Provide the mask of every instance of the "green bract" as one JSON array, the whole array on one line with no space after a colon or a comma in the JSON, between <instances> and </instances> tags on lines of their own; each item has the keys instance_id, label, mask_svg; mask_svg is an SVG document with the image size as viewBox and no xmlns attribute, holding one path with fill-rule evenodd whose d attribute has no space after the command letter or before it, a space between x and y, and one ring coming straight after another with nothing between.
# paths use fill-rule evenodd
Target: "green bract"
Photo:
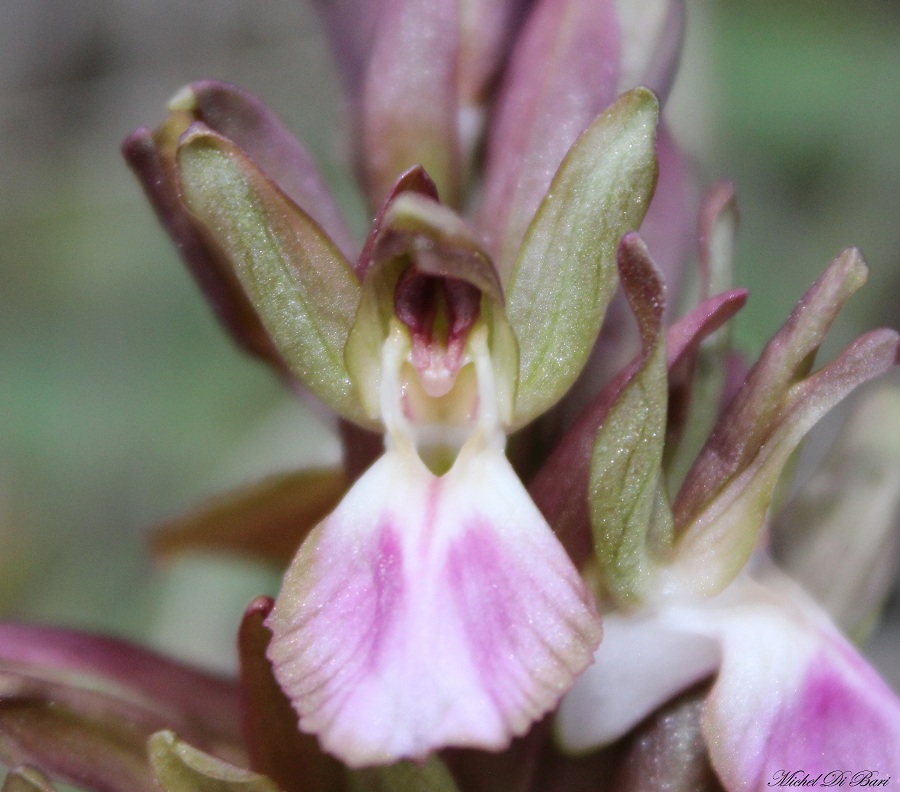
<instances>
[{"instance_id":1,"label":"green bract","mask_svg":"<svg viewBox=\"0 0 900 792\"><path fill-rule=\"evenodd\" d=\"M787 390L810 371L816 351L846 300L865 283L867 269L858 251L849 249L834 261L798 304L785 324L767 345L738 395L727 411L728 420L720 421L690 471L675 504L676 522L680 530L724 487L725 483L744 468L763 443L780 409Z\"/></svg>"},{"instance_id":2,"label":"green bract","mask_svg":"<svg viewBox=\"0 0 900 792\"><path fill-rule=\"evenodd\" d=\"M886 329L863 336L847 348L836 360L810 376L814 355L843 303L864 283L868 271L858 251L850 249L837 258L801 300L781 330L771 340L719 422L685 480L674 506L676 537L672 562L658 581L658 592L714 594L726 587L750 557L783 468L807 432L826 413L857 386L889 369L896 362L897 334Z\"/></svg>"},{"instance_id":3,"label":"green bract","mask_svg":"<svg viewBox=\"0 0 900 792\"><path fill-rule=\"evenodd\" d=\"M1 792L55 792L53 785L38 771L33 768L26 766L10 770L4 782Z\"/></svg>"},{"instance_id":4,"label":"green bract","mask_svg":"<svg viewBox=\"0 0 900 792\"><path fill-rule=\"evenodd\" d=\"M446 767L437 757L432 757L420 765L405 761L384 767L355 772L350 780L350 792L458 792L458 788Z\"/></svg>"},{"instance_id":5,"label":"green bract","mask_svg":"<svg viewBox=\"0 0 900 792\"><path fill-rule=\"evenodd\" d=\"M813 375L790 387L785 394L776 417L771 421L765 441L753 458L685 529L676 544L676 557L660 591L672 589L677 592L688 590L711 595L725 588L747 561L755 544L781 473L790 456L810 429L831 409L860 384L887 371L897 360L897 334L885 329L867 334L849 346L839 358Z\"/></svg>"},{"instance_id":6,"label":"green bract","mask_svg":"<svg viewBox=\"0 0 900 792\"><path fill-rule=\"evenodd\" d=\"M808 431L829 410L862 383L886 371L896 362L899 336L891 330L875 331L856 340L834 361L810 375L814 355L840 308L865 280L867 270L857 250L849 250L839 256L801 300L781 330L773 338L723 414L688 474L671 509L665 477L664 443L685 427L666 427L672 392L668 381L665 346L661 332L663 289L643 244L635 234L624 237L617 256L623 288L640 327L643 346L641 357L613 386L615 395L594 433L588 488L589 513L604 592L622 605L658 602L670 596L712 596L723 590L745 566L756 543L784 467ZM734 218L726 200L717 210L708 230L724 238L712 241L706 251L726 260ZM693 395L714 409L721 384ZM709 346L693 358L695 366L706 351L719 358L721 340L709 335Z\"/></svg>"},{"instance_id":7,"label":"green bract","mask_svg":"<svg viewBox=\"0 0 900 792\"><path fill-rule=\"evenodd\" d=\"M194 748L178 739L172 731L162 731L155 734L149 739L147 748L152 768L160 785L165 792L279 792L278 787L266 777L224 762Z\"/></svg>"},{"instance_id":8,"label":"green bract","mask_svg":"<svg viewBox=\"0 0 900 792\"><path fill-rule=\"evenodd\" d=\"M522 426L549 408L569 389L581 370L598 335L605 312L616 286L615 257L619 238L640 226L653 192L657 171L654 144L659 105L653 93L645 89L636 89L623 95L583 133L564 159L527 232L507 288L506 313L519 344L519 384L514 413L514 425Z\"/></svg>"},{"instance_id":9,"label":"green bract","mask_svg":"<svg viewBox=\"0 0 900 792\"><path fill-rule=\"evenodd\" d=\"M727 359L730 348L731 323L718 329L702 342L697 351L687 385L690 393L689 403L676 437L668 436L674 447L667 447L664 462L669 484L674 490L680 485L714 425L718 413L727 371ZM729 183L720 183L713 188L709 201L700 214L700 301L733 288L733 255L738 218L733 189Z\"/></svg>"},{"instance_id":10,"label":"green bract","mask_svg":"<svg viewBox=\"0 0 900 792\"><path fill-rule=\"evenodd\" d=\"M597 432L591 457L588 499L596 550L603 574L603 585L620 603L638 600L649 584L657 558L671 540L671 514L661 480L661 466L665 433L668 390L667 383L665 337L662 330L663 286L643 243L635 234L623 239L619 254L619 266L625 290L640 325L644 350L642 364L621 391Z\"/></svg>"}]
</instances>

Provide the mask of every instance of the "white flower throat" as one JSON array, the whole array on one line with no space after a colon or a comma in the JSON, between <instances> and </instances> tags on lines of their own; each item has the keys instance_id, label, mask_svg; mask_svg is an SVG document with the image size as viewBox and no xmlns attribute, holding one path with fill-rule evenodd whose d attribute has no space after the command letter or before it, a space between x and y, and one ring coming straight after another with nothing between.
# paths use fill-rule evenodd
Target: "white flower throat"
<instances>
[{"instance_id":1,"label":"white flower throat","mask_svg":"<svg viewBox=\"0 0 900 792\"><path fill-rule=\"evenodd\" d=\"M435 378L431 369L422 370L414 364L412 343L408 329L395 319L382 348L381 413L386 429L385 440L388 449L415 453L434 474L441 475L451 468L463 447L470 441L480 447L490 446L502 450L505 445L505 436L500 426L495 378L487 340L487 328L480 322L470 329L456 371L445 371L441 389L434 389Z\"/></svg>"}]
</instances>

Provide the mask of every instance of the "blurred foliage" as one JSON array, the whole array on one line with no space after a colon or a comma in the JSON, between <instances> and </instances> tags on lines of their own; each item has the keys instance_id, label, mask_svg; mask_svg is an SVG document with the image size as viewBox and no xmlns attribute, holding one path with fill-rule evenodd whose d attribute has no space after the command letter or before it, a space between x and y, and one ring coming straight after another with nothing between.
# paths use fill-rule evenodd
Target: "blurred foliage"
<instances>
[{"instance_id":1,"label":"blurred foliage","mask_svg":"<svg viewBox=\"0 0 900 792\"><path fill-rule=\"evenodd\" d=\"M738 323L738 340L755 350L801 292L835 254L851 244L861 248L871 269L869 284L850 305L837 334L843 344L853 334L884 323L896 326L900 315L900 232L894 207L900 178L900 147L896 146L900 119L900 6L893 0L756 0L724 0L716 4L714 54L722 100L716 107L715 170L734 178L743 221L738 250L738 281L766 299L763 306L752 301Z\"/></svg>"},{"instance_id":2,"label":"blurred foliage","mask_svg":"<svg viewBox=\"0 0 900 792\"><path fill-rule=\"evenodd\" d=\"M221 333L119 157L118 143L134 126L159 123L167 97L189 80L214 76L243 85L272 105L312 150L358 228L363 216L344 169L337 83L311 10L289 0L262 4L205 0L171 9L165 4L10 0L0 10L0 417L0 605L2 615L99 629L140 639L207 663L227 668L233 657L221 637L238 620L243 600L278 585L273 571L209 559L186 561L161 573L151 566L144 539L148 527L231 485L314 459L335 459L337 449L326 429L260 366L243 357ZM690 50L673 102L676 133L698 160L705 181L734 178L743 222L738 251L738 281L756 293L738 323L738 343L756 353L806 287L843 246L859 244L873 269L872 284L855 299L838 335L845 341L860 328L896 322L900 288L900 230L894 201L900 178L900 46L900 14L895 0L715 0L689 0Z\"/></svg>"},{"instance_id":3,"label":"blurred foliage","mask_svg":"<svg viewBox=\"0 0 900 792\"><path fill-rule=\"evenodd\" d=\"M233 656L230 634L250 596L277 588L277 577L267 570L191 559L161 573L151 568L145 541L147 528L222 489L313 458L335 458L337 448L322 426L263 369L239 354L222 335L119 156L119 142L133 127L162 120L165 100L184 82L214 73L269 94L265 81L285 89L272 100L280 109L300 97L298 130L323 146L337 110L302 114L320 86L297 87L313 73L327 75L327 56L306 14L283 2L254 17L255 9L196 4L176 18L138 3L108 7L100 3L25 2L4 4L0 32L0 181L5 186L0 196L0 490L8 518L0 528L0 607L7 616L75 625L142 639L208 664L228 667ZM324 170L335 171L340 154L336 148Z\"/></svg>"}]
</instances>

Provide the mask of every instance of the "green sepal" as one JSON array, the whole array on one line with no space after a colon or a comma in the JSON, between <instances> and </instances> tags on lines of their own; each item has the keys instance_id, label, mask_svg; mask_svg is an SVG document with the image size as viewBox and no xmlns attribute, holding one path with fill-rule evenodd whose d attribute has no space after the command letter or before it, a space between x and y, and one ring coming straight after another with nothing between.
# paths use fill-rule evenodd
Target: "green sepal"
<instances>
[{"instance_id":1,"label":"green sepal","mask_svg":"<svg viewBox=\"0 0 900 792\"><path fill-rule=\"evenodd\" d=\"M621 390L595 436L590 465L588 501L596 555L600 565L603 589L619 603L625 605L639 603L651 583L657 559L665 555L671 544L672 520L661 472L667 413L667 361L662 319L664 304L662 282L643 243L634 233L623 238L619 251L619 268L625 293L640 326L644 357L633 376Z\"/></svg>"},{"instance_id":2,"label":"green sepal","mask_svg":"<svg viewBox=\"0 0 900 792\"><path fill-rule=\"evenodd\" d=\"M344 363L344 350L360 298L360 285L351 267L325 233L232 143L200 124L195 124L180 138L177 154L179 176L184 203L228 256L235 273L291 372L313 393L343 417L371 427Z\"/></svg>"},{"instance_id":3,"label":"green sepal","mask_svg":"<svg viewBox=\"0 0 900 792\"><path fill-rule=\"evenodd\" d=\"M164 792L280 792L279 788L265 776L233 765L211 756L183 742L172 731L160 731L150 737L147 744L148 756L156 778Z\"/></svg>"},{"instance_id":4,"label":"green sepal","mask_svg":"<svg viewBox=\"0 0 900 792\"><path fill-rule=\"evenodd\" d=\"M552 406L572 385L585 363L599 333L605 312L616 286L615 255L620 238L640 225L653 193L658 170L654 146L659 107L656 97L648 89L638 88L623 95L586 130L568 152L526 233L508 285L506 312L519 346L519 380L513 425L522 426Z\"/></svg>"}]
</instances>

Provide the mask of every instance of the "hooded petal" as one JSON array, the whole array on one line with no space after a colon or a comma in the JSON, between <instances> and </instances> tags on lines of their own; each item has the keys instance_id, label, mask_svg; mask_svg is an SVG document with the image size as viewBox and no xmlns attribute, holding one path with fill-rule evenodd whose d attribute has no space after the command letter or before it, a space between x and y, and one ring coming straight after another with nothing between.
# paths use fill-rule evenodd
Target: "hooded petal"
<instances>
[{"instance_id":1,"label":"hooded petal","mask_svg":"<svg viewBox=\"0 0 900 792\"><path fill-rule=\"evenodd\" d=\"M370 418L380 417L381 349L395 315L407 314L407 321L417 313L415 303L408 303L397 290L402 278L413 270L420 275L443 279L467 291L477 310L467 315L471 321L480 314L489 328L491 356L502 401L501 413L505 421L511 413L518 363L516 344L502 309L503 293L496 270L472 232L456 213L436 201L429 191L430 181L422 169L411 169L398 182L376 219L357 268L363 278L362 297L345 349L345 362ZM457 353L461 350L473 322L462 321L459 328L448 327L447 345L455 344Z\"/></svg>"},{"instance_id":2,"label":"hooded petal","mask_svg":"<svg viewBox=\"0 0 900 792\"><path fill-rule=\"evenodd\" d=\"M301 729L318 734L324 747L352 766L386 763L404 757L420 758L439 747L453 745L500 749L551 708L589 662L601 632L590 594L498 447L485 447L477 434L463 449L449 473L435 478L410 450L391 449L357 482L343 502L299 550L268 622L274 636L268 652L277 678L298 712Z\"/></svg>"}]
</instances>

